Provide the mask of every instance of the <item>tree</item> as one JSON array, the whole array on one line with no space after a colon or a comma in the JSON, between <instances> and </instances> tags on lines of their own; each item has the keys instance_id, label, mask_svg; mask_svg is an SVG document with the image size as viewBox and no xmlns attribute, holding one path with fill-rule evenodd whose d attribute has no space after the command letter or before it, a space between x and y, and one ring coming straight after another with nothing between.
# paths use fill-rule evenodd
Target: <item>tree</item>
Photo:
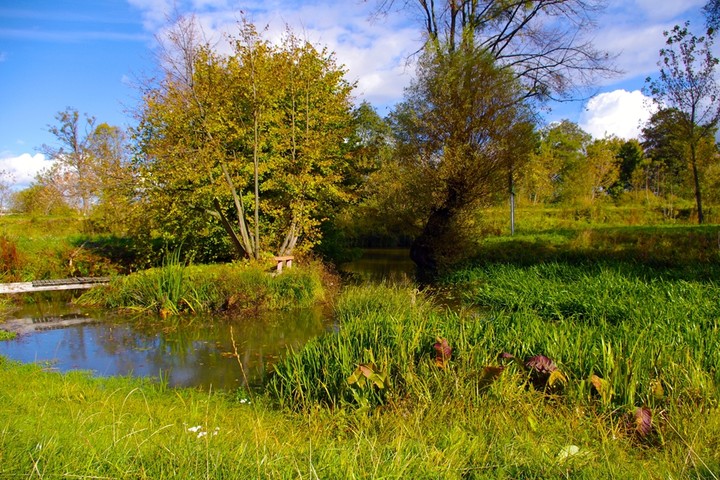
<instances>
[{"instance_id":1,"label":"tree","mask_svg":"<svg viewBox=\"0 0 720 480\"><path fill-rule=\"evenodd\" d=\"M714 132L720 120L720 90L715 78L715 68L719 60L711 54L714 41L714 32L712 28L708 29L706 35L698 37L689 32L689 21L682 26L677 25L669 32L663 32L666 39L666 47L660 50L659 75L656 79L647 78L647 89L656 102L662 107L676 109L678 113L676 126L680 141L687 149L689 165L692 171L698 220L701 225L704 221L699 165L702 160L698 157L700 143L710 132Z\"/></svg>"},{"instance_id":2,"label":"tree","mask_svg":"<svg viewBox=\"0 0 720 480\"><path fill-rule=\"evenodd\" d=\"M289 254L299 245L305 250L320 240L319 226L330 203L348 200L344 183L348 160L344 145L352 129L350 93L353 87L343 79L344 71L336 65L332 55L298 39L288 31L281 45L273 45L262 39L251 24L242 23L238 37L231 39L232 54L219 55L208 44L190 45L197 36L188 32L175 33L181 60L176 57L158 85L147 88L136 134L140 151L135 165L145 182L141 203L150 217L147 234L173 242L216 239L219 227L225 232L237 257L259 258L262 253ZM195 28L192 23L180 22L177 29Z\"/></svg>"},{"instance_id":3,"label":"tree","mask_svg":"<svg viewBox=\"0 0 720 480\"><path fill-rule=\"evenodd\" d=\"M574 202L588 193L588 187L582 177L588 172L587 165L587 149L592 137L575 123L568 120L562 120L543 129L540 133L540 143L528 166L525 170L528 176L526 180L525 188L529 190L529 194L536 199L567 202Z\"/></svg>"},{"instance_id":4,"label":"tree","mask_svg":"<svg viewBox=\"0 0 720 480\"><path fill-rule=\"evenodd\" d=\"M587 148L587 173L584 177L588 179L589 183L586 187L586 193L591 201L601 196L605 196L609 193L610 189L618 180L620 176L620 168L618 156L623 143L618 137L608 137L601 139L595 139Z\"/></svg>"},{"instance_id":5,"label":"tree","mask_svg":"<svg viewBox=\"0 0 720 480\"><path fill-rule=\"evenodd\" d=\"M88 139L88 150L92 159L93 170L96 181L96 199L91 216L98 226L106 231L124 233L131 215L132 205L131 201L134 194L136 179L132 171L130 160L130 148L125 130L118 127L103 123L96 127Z\"/></svg>"},{"instance_id":6,"label":"tree","mask_svg":"<svg viewBox=\"0 0 720 480\"><path fill-rule=\"evenodd\" d=\"M643 176L645 184L645 189L660 197L666 197L672 194L678 194L681 186L686 183L687 171L685 148L685 143L678 125L681 120L681 112L674 108L667 108L656 111L644 126L641 135L645 158Z\"/></svg>"},{"instance_id":7,"label":"tree","mask_svg":"<svg viewBox=\"0 0 720 480\"><path fill-rule=\"evenodd\" d=\"M73 210L65 201L61 192L51 185L33 182L29 187L13 193L11 201L11 209L16 212L37 215L46 215L67 214Z\"/></svg>"},{"instance_id":8,"label":"tree","mask_svg":"<svg viewBox=\"0 0 720 480\"><path fill-rule=\"evenodd\" d=\"M532 147L533 129L531 113L520 98L522 94L511 74L506 70L496 68L493 58L483 50L470 45L451 51L439 44L425 52L419 64L417 78L407 91L404 102L397 107L393 116L393 126L396 133L397 155L406 167L418 172L412 176L421 182L408 187L425 203L421 232L411 247L411 256L424 274L432 275L446 262L456 256L463 238L467 215L506 185L510 165L523 163Z\"/></svg>"},{"instance_id":9,"label":"tree","mask_svg":"<svg viewBox=\"0 0 720 480\"><path fill-rule=\"evenodd\" d=\"M85 114L83 120L76 109L69 107L55 115L59 125L49 125L48 130L59 141L59 146L42 145L41 151L47 158L54 159L55 163L43 176L42 181L51 184L65 199L67 203L78 209L83 215L87 215L97 194L97 181L93 156L90 151L89 138L95 127L95 118Z\"/></svg>"},{"instance_id":10,"label":"tree","mask_svg":"<svg viewBox=\"0 0 720 480\"><path fill-rule=\"evenodd\" d=\"M12 191L11 187L15 180L15 177L9 172L5 170L0 170L0 212L4 212L9 208L12 197Z\"/></svg>"},{"instance_id":11,"label":"tree","mask_svg":"<svg viewBox=\"0 0 720 480\"><path fill-rule=\"evenodd\" d=\"M407 0L400 3L398 10L407 11L408 4L412 5L421 19L426 39L426 47L433 48L436 43L447 45L447 51L452 52L468 43L490 55L498 67L508 69L514 77L520 80L524 98L553 99L567 99L577 93L577 87L591 86L598 75L612 75L616 73L610 64L608 53L596 50L586 35L593 27L592 16L602 9L604 2L599 0ZM378 12L385 14L393 10L396 0L378 0Z\"/></svg>"},{"instance_id":12,"label":"tree","mask_svg":"<svg viewBox=\"0 0 720 480\"><path fill-rule=\"evenodd\" d=\"M641 169L645 159L643 149L640 143L637 139L631 139L624 142L621 146L617 154L617 159L619 163L619 175L617 184L613 188L615 194L635 189L633 182L633 178L637 170Z\"/></svg>"},{"instance_id":13,"label":"tree","mask_svg":"<svg viewBox=\"0 0 720 480\"><path fill-rule=\"evenodd\" d=\"M705 16L706 24L709 29L717 30L720 25L720 0L708 0L706 4L703 8L703 13Z\"/></svg>"}]
</instances>

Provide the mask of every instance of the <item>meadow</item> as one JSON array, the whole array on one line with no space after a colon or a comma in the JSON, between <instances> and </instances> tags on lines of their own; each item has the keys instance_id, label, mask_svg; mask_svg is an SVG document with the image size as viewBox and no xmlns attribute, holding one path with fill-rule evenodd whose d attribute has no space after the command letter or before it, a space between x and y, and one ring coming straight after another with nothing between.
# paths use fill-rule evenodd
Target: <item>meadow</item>
<instances>
[{"instance_id":1,"label":"meadow","mask_svg":"<svg viewBox=\"0 0 720 480\"><path fill-rule=\"evenodd\" d=\"M281 361L261 391L203 392L128 378L97 379L81 372L60 375L41 365L21 365L0 359L0 476L127 478L714 478L720 477L720 287L720 250L717 227L585 225L574 228L551 228L478 240L473 258L449 271L432 290L413 285L347 285L335 297L331 305L339 331L316 338ZM181 278L202 276L186 266Z\"/></svg>"}]
</instances>

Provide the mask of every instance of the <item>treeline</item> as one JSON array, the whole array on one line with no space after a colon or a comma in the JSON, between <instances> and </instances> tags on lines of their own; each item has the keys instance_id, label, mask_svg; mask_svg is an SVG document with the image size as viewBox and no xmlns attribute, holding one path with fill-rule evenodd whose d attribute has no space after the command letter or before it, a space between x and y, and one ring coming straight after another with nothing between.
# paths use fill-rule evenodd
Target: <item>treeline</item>
<instances>
[{"instance_id":1,"label":"treeline","mask_svg":"<svg viewBox=\"0 0 720 480\"><path fill-rule=\"evenodd\" d=\"M72 107L58 114L52 131L59 144L42 150L57 163L13 199L17 211L44 213L75 211L85 216L90 229L132 237L141 259L157 258L158 251L180 247L201 262L311 252L337 257L341 246L360 239L404 239L412 243L411 256L423 269L432 272L463 250L463 242L476 235L475 221L482 208L512 199L520 205L573 205L612 202L652 205L687 202L700 224L704 220L702 201L717 201L720 173L715 135L720 117L713 74L717 60L711 54L714 30L698 38L690 33L687 24L666 34L667 47L660 52L660 75L648 84L648 91L662 106L643 129L642 139L593 138L570 121L539 127L537 109L551 98L571 98L580 85L613 71L607 55L578 40L591 26L586 20L595 11L585 1L489 3L481 10L477 1L467 0L425 9L425 43L418 58L416 75L400 103L383 119L368 103L355 104L352 85L333 54L286 31L281 41L270 43L249 22L240 22L236 35L228 39L229 52L222 54L203 39L193 18L182 19L169 29L162 46L158 77L143 84L136 125L127 132L82 116ZM552 28L541 21L550 14L558 19ZM533 37L523 36L525 29L533 29Z\"/></svg>"}]
</instances>

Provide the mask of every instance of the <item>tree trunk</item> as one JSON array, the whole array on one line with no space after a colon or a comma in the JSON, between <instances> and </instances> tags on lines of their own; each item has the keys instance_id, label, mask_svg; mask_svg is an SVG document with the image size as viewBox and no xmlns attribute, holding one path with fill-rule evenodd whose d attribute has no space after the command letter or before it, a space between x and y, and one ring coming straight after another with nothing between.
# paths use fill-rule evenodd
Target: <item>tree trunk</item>
<instances>
[{"instance_id":1,"label":"tree trunk","mask_svg":"<svg viewBox=\"0 0 720 480\"><path fill-rule=\"evenodd\" d=\"M441 248L439 247L449 240L450 225L452 220L450 210L445 207L433 211L430 215L426 224L421 234L416 238L411 247L410 254L411 258L417 266L418 272L418 279L422 282L432 281L437 275L440 264Z\"/></svg>"},{"instance_id":2,"label":"tree trunk","mask_svg":"<svg viewBox=\"0 0 720 480\"><path fill-rule=\"evenodd\" d=\"M690 153L692 162L693 172L693 180L695 180L695 202L698 208L698 224L702 225L705 220L702 209L702 196L700 192L700 176L698 172L697 165L697 161L695 149L694 147L691 147Z\"/></svg>"}]
</instances>

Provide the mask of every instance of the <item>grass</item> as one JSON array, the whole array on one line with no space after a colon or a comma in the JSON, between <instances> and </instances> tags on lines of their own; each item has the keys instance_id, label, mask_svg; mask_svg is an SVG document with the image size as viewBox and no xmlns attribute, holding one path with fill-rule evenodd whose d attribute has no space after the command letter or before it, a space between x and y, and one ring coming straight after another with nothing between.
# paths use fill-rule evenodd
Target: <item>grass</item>
<instances>
[{"instance_id":1,"label":"grass","mask_svg":"<svg viewBox=\"0 0 720 480\"><path fill-rule=\"evenodd\" d=\"M85 232L85 221L79 217L50 217L19 215L2 215L0 219L0 282L24 281L75 276L101 276L126 271L127 266L120 263L102 246L111 246L117 239Z\"/></svg>"},{"instance_id":2,"label":"grass","mask_svg":"<svg viewBox=\"0 0 720 480\"><path fill-rule=\"evenodd\" d=\"M286 270L280 275L272 275L266 265L240 263L217 265L183 265L176 254L167 258L162 267L150 269L120 277L114 277L108 286L93 288L79 298L77 303L108 308L158 312L165 316L183 313L256 311L260 309L281 309L310 307L326 299L326 284L332 283L322 265L310 262L302 266Z\"/></svg>"},{"instance_id":3,"label":"grass","mask_svg":"<svg viewBox=\"0 0 720 480\"><path fill-rule=\"evenodd\" d=\"M338 331L317 338L281 360L262 392L203 392L125 378L95 379L81 372L62 375L0 359L0 477L207 478L718 478L720 470L720 299L717 227L589 227L546 230L478 242L474 257L444 278L455 299L437 298L412 286L348 286L333 304ZM261 269L245 266L181 266L177 258L156 269L128 276L93 294L108 306L159 310L173 306L179 311L241 309L264 303L269 308L283 308L283 298L299 303L316 301L317 286L328 282L319 271L296 269L274 278ZM551 386L537 385L521 360L540 353L552 359L563 376ZM435 345L447 341L452 356L439 358ZM644 408L652 417L646 432L638 419ZM498 359L500 352L509 352L520 362Z\"/></svg>"},{"instance_id":4,"label":"grass","mask_svg":"<svg viewBox=\"0 0 720 480\"><path fill-rule=\"evenodd\" d=\"M626 432L620 421L612 416L545 400L539 393L511 388L510 382L500 384L480 402L438 399L432 402L398 404L390 408L361 411L342 409L320 409L291 413L273 408L265 397L182 390L168 391L164 386L126 378L92 379L80 372L64 375L42 372L40 367L0 361L0 419L0 475L10 477L56 478L66 476L116 478L559 478L712 478L720 465L718 454L719 411L677 404L668 414L662 446L644 446Z\"/></svg>"}]
</instances>

